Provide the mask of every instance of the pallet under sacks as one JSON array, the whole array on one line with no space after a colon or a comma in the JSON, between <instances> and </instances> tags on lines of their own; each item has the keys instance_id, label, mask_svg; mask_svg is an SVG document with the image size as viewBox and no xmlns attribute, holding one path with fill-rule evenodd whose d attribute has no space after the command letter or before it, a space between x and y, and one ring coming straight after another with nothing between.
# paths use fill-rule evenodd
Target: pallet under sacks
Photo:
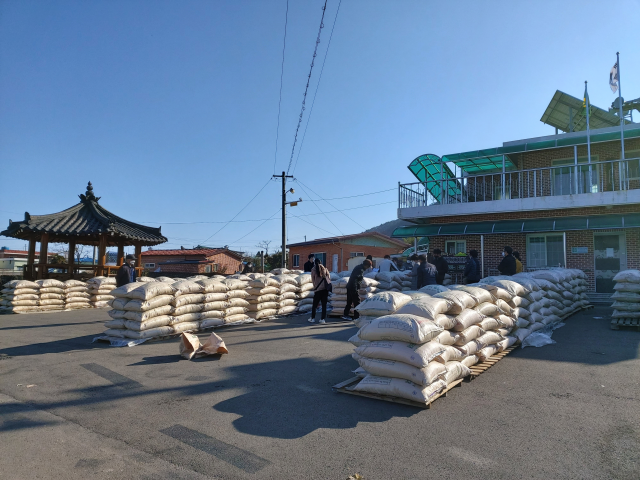
<instances>
[{"instance_id":1,"label":"pallet under sacks","mask_svg":"<svg viewBox=\"0 0 640 480\"><path fill-rule=\"evenodd\" d=\"M577 270L557 269L517 275L512 277L496 277L484 279L482 284L446 287L430 286L409 295L391 292L375 294L356 308L363 316L355 322L361 330L349 340L356 347L353 356L361 366L354 372L363 378L349 380L333 387L335 391L426 407L465 378L472 378L483 372L530 335L543 328L552 326L579 310L588 307L586 299L586 280L583 272Z\"/></svg>"}]
</instances>

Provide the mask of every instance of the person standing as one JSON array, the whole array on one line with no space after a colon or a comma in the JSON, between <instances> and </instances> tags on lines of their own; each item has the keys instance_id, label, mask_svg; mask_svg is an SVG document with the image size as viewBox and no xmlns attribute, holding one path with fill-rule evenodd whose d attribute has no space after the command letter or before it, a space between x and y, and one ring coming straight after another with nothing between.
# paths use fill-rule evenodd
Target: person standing
<instances>
[{"instance_id":1,"label":"person standing","mask_svg":"<svg viewBox=\"0 0 640 480\"><path fill-rule=\"evenodd\" d=\"M418 284L418 270L420 266L419 261L419 257L414 253L410 258L412 263L411 278L411 289L415 291L419 289Z\"/></svg>"},{"instance_id":2,"label":"person standing","mask_svg":"<svg viewBox=\"0 0 640 480\"><path fill-rule=\"evenodd\" d=\"M321 318L318 323L322 324L326 323L327 304L329 291L329 285L331 285L330 272L322 265L320 260L316 258L314 267L311 272L312 281L314 286L314 294L313 298L311 316L308 320L309 323L315 323L315 314L320 303L322 307Z\"/></svg>"},{"instance_id":3,"label":"person standing","mask_svg":"<svg viewBox=\"0 0 640 480\"><path fill-rule=\"evenodd\" d=\"M367 255L366 258L367 261L368 259L371 263L371 267L365 270L364 274L365 274L369 273L373 271L373 258L371 255Z\"/></svg>"},{"instance_id":4,"label":"person standing","mask_svg":"<svg viewBox=\"0 0 640 480\"><path fill-rule=\"evenodd\" d=\"M505 246L502 254L503 258L498 267L499 272L503 275L511 276L516 273L516 258L512 255L513 249L509 246Z\"/></svg>"},{"instance_id":5,"label":"person standing","mask_svg":"<svg viewBox=\"0 0 640 480\"><path fill-rule=\"evenodd\" d=\"M418 289L419 289L427 285L432 285L436 284L436 276L437 272L436 268L434 264L430 262L431 258L420 255L419 260L420 266L419 264L417 275L418 279L417 283Z\"/></svg>"},{"instance_id":6,"label":"person standing","mask_svg":"<svg viewBox=\"0 0 640 480\"><path fill-rule=\"evenodd\" d=\"M436 269L436 283L439 285L443 285L444 280L446 275L449 271L448 262L442 257L442 253L440 249L434 249L433 254L434 259L433 264Z\"/></svg>"},{"instance_id":7,"label":"person standing","mask_svg":"<svg viewBox=\"0 0 640 480\"><path fill-rule=\"evenodd\" d=\"M379 267L379 271L382 272L398 271L398 267L395 264L391 259L390 255L385 255L383 260L380 262Z\"/></svg>"},{"instance_id":8,"label":"person standing","mask_svg":"<svg viewBox=\"0 0 640 480\"><path fill-rule=\"evenodd\" d=\"M354 308L354 319L359 318L359 314L355 309L360 302L358 290L359 290L366 270L372 266L371 260L366 259L361 265L357 265L353 270L350 275L346 290L347 290L347 303L344 310L342 320L351 320L349 314L352 304Z\"/></svg>"},{"instance_id":9,"label":"person standing","mask_svg":"<svg viewBox=\"0 0 640 480\"><path fill-rule=\"evenodd\" d=\"M465 267L463 275L463 283L466 285L479 282L480 280L479 264L477 259L478 253L476 250L470 250Z\"/></svg>"},{"instance_id":10,"label":"person standing","mask_svg":"<svg viewBox=\"0 0 640 480\"><path fill-rule=\"evenodd\" d=\"M311 273L314 267L314 262L315 258L314 254L310 254L309 256L308 254L308 260L304 265L304 272L306 273Z\"/></svg>"},{"instance_id":11,"label":"person standing","mask_svg":"<svg viewBox=\"0 0 640 480\"><path fill-rule=\"evenodd\" d=\"M519 252L515 251L514 250L513 255L516 260L516 273L522 273L523 271L523 265L520 256Z\"/></svg>"},{"instance_id":12,"label":"person standing","mask_svg":"<svg viewBox=\"0 0 640 480\"><path fill-rule=\"evenodd\" d=\"M125 263L119 268L116 277L116 283L117 287L119 287L136 281L135 259L135 255L128 254L125 259Z\"/></svg>"},{"instance_id":13,"label":"person standing","mask_svg":"<svg viewBox=\"0 0 640 480\"><path fill-rule=\"evenodd\" d=\"M246 263L242 271L242 274L246 274L253 273L253 266L252 262L247 262L249 263Z\"/></svg>"}]
</instances>

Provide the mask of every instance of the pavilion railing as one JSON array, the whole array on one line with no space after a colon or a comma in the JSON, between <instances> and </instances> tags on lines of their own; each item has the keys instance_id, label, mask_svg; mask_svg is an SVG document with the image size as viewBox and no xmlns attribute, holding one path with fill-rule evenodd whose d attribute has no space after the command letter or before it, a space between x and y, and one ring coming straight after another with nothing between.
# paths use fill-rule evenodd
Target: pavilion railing
<instances>
[{"instance_id":1,"label":"pavilion railing","mask_svg":"<svg viewBox=\"0 0 640 480\"><path fill-rule=\"evenodd\" d=\"M399 208L410 208L429 205L470 203L487 201L544 197L565 195L588 194L640 189L640 157L622 160L613 160L565 165L471 176L467 175L448 179L443 182L437 181L417 182L399 185ZM445 190L441 200L433 196L432 191L439 192Z\"/></svg>"}]
</instances>

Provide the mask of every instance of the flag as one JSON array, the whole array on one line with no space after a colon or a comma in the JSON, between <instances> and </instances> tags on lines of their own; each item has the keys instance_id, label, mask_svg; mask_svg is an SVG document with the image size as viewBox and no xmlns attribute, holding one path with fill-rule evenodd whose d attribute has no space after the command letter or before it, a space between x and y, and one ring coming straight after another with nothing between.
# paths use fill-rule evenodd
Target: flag
<instances>
[{"instance_id":1,"label":"flag","mask_svg":"<svg viewBox=\"0 0 640 480\"><path fill-rule=\"evenodd\" d=\"M612 68L610 72L610 77L609 82L611 90L615 93L618 89L619 84L618 81L619 80L618 73L618 63L616 62L614 66Z\"/></svg>"}]
</instances>

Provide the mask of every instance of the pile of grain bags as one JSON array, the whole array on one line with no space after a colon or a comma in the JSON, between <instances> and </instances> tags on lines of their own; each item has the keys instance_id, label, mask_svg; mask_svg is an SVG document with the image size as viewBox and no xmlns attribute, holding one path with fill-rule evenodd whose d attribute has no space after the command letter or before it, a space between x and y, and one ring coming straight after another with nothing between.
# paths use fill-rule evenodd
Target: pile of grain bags
<instances>
[{"instance_id":1,"label":"pile of grain bags","mask_svg":"<svg viewBox=\"0 0 640 480\"><path fill-rule=\"evenodd\" d=\"M640 271L636 270L626 270L618 273L613 279L615 283L612 298L614 302L612 306L614 310L612 316L613 319L640 318Z\"/></svg>"},{"instance_id":2,"label":"pile of grain bags","mask_svg":"<svg viewBox=\"0 0 640 480\"><path fill-rule=\"evenodd\" d=\"M410 288L410 279L401 272L397 272L377 272L375 275L375 280L377 280L378 284L376 287L378 291L390 291L401 292L403 287L403 280L405 277L409 279L409 290Z\"/></svg>"},{"instance_id":3,"label":"pile of grain bags","mask_svg":"<svg viewBox=\"0 0 640 480\"><path fill-rule=\"evenodd\" d=\"M190 332L199 330L205 303L204 286L197 282L185 279L175 282L171 286L174 292L172 300L170 304L172 308L168 309L167 314L171 314L172 318L169 324L173 329L172 334L177 334L185 332Z\"/></svg>"},{"instance_id":4,"label":"pile of grain bags","mask_svg":"<svg viewBox=\"0 0 640 480\"><path fill-rule=\"evenodd\" d=\"M344 311L347 303L347 285L349 281L350 277L346 276L347 277L341 277L334 281L332 281L332 293L330 293L329 298L330 303L333 309L340 311Z\"/></svg>"},{"instance_id":5,"label":"pile of grain bags","mask_svg":"<svg viewBox=\"0 0 640 480\"><path fill-rule=\"evenodd\" d=\"M45 312L48 311L55 311L64 310L65 306L65 284L59 280L53 279L36 280L36 283L40 286L39 291L39 311Z\"/></svg>"},{"instance_id":6,"label":"pile of grain bags","mask_svg":"<svg viewBox=\"0 0 640 480\"><path fill-rule=\"evenodd\" d=\"M315 293L311 275L310 273L303 273L297 276L298 288L298 313L310 313L312 309L313 299Z\"/></svg>"},{"instance_id":7,"label":"pile of grain bags","mask_svg":"<svg viewBox=\"0 0 640 480\"><path fill-rule=\"evenodd\" d=\"M298 281L296 276L287 274L281 274L270 277L274 280L277 281L279 285L278 296L278 311L277 313L280 317L294 313L297 309L299 286Z\"/></svg>"},{"instance_id":8,"label":"pile of grain bags","mask_svg":"<svg viewBox=\"0 0 640 480\"><path fill-rule=\"evenodd\" d=\"M110 303L112 308L108 313L112 319L104 324L107 329L104 333L105 336L126 339L140 340L166 336L174 333L174 329L171 325L175 320L171 314L174 310L175 289L172 285L162 282L152 282L140 283L134 282L115 289L111 291L114 298Z\"/></svg>"},{"instance_id":9,"label":"pile of grain bags","mask_svg":"<svg viewBox=\"0 0 640 480\"><path fill-rule=\"evenodd\" d=\"M250 304L248 300L250 295L247 289L249 281L231 278L226 278L220 282L224 284L228 287L228 305L225 311L224 317L225 325L234 325L246 323L251 323L255 320L247 315Z\"/></svg>"},{"instance_id":10,"label":"pile of grain bags","mask_svg":"<svg viewBox=\"0 0 640 480\"><path fill-rule=\"evenodd\" d=\"M105 308L109 307L109 302L115 298L110 292L116 288L116 282L115 277L111 277L97 276L99 277L94 277L88 280L90 299L92 307L97 308Z\"/></svg>"},{"instance_id":11,"label":"pile of grain bags","mask_svg":"<svg viewBox=\"0 0 640 480\"><path fill-rule=\"evenodd\" d=\"M278 314L279 304L279 295L280 283L271 276L263 275L251 280L246 291L249 295L246 299L249 304L247 315L253 319L259 321L274 317Z\"/></svg>"},{"instance_id":12,"label":"pile of grain bags","mask_svg":"<svg viewBox=\"0 0 640 480\"><path fill-rule=\"evenodd\" d=\"M229 308L228 297L229 287L218 279L210 278L196 281L203 287L202 295L204 295L203 302L203 307L200 316L200 330L218 327L224 325L225 311Z\"/></svg>"},{"instance_id":13,"label":"pile of grain bags","mask_svg":"<svg viewBox=\"0 0 640 480\"><path fill-rule=\"evenodd\" d=\"M360 391L397 396L421 402L427 402L447 386L470 373L469 367L514 344L516 339L507 335L516 321L495 306L495 298L488 288L465 286L455 290L443 291L432 296L422 293L417 298L404 303L394 314L381 316L361 323L359 332L351 341L357 340L358 344L353 356L368 374L354 389ZM408 295L389 292L385 294L377 294L359 306L358 310L371 316L376 315L376 309L369 309L366 305L379 295L399 295L411 299Z\"/></svg>"},{"instance_id":14,"label":"pile of grain bags","mask_svg":"<svg viewBox=\"0 0 640 480\"><path fill-rule=\"evenodd\" d=\"M39 284L31 281L23 280L13 280L3 285L3 289L0 292L0 311L7 313L32 313L38 311L39 297Z\"/></svg>"},{"instance_id":15,"label":"pile of grain bags","mask_svg":"<svg viewBox=\"0 0 640 480\"><path fill-rule=\"evenodd\" d=\"M87 283L77 280L72 279L64 282L64 289L65 309L68 310L91 308L90 300L89 287Z\"/></svg>"}]
</instances>

